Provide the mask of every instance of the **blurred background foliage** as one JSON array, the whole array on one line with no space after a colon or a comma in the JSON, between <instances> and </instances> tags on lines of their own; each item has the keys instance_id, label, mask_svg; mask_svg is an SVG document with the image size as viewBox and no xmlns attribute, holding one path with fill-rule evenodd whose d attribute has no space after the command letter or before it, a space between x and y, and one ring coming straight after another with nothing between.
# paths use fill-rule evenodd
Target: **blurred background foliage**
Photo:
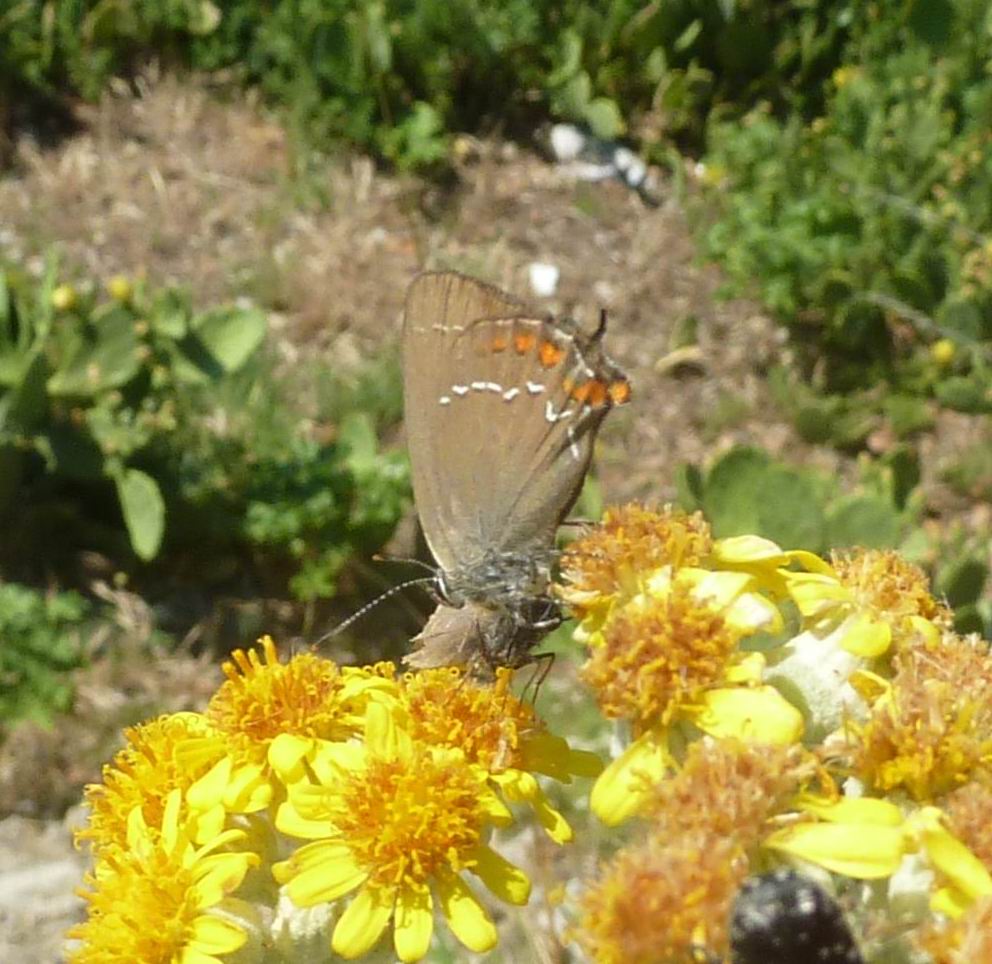
<instances>
[{"instance_id":1,"label":"blurred background foliage","mask_svg":"<svg viewBox=\"0 0 992 964\"><path fill-rule=\"evenodd\" d=\"M818 551L851 542L898 547L930 568L957 611L960 627L989 632L986 553L974 532L929 529L919 495L919 440L942 408L980 415L992 411L992 10L986 0L564 0L9 0L0 11L0 154L25 116L69 114L78 99L93 100L115 79L134 79L149 60L259 92L291 132L302 158L311 150L369 152L381 164L434 178L449 169L454 136L463 132L529 138L546 121L573 121L603 140L618 140L695 186L687 199L703 252L724 266L728 292L757 296L787 334L792 362L768 373L775 397L805 441L861 454L855 489L816 471L786 466L757 449L734 449L710 465L682 469L681 502L705 509L721 536L751 530ZM36 584L50 575L52 544L67 560L82 548L100 552L138 583L163 585L194 555L211 585L224 587L250 570L253 590L311 603L334 596L345 563L381 548L410 504L405 460L387 445L400 416L396 360L386 359L356 371L300 373L319 387L317 410L286 390L267 342L265 313L251 306L217 306L198 312L182 291L64 285L53 259L39 280L9 263L0 276L0 577ZM25 691L63 695L36 666L38 651L50 652L53 671L71 666L78 651L45 643L66 624L92 616L74 597L20 598L0 634L13 639ZM992 500L992 454L979 447L944 479L968 498ZM868 441L884 427L894 440L880 459L867 456Z\"/></svg>"}]
</instances>

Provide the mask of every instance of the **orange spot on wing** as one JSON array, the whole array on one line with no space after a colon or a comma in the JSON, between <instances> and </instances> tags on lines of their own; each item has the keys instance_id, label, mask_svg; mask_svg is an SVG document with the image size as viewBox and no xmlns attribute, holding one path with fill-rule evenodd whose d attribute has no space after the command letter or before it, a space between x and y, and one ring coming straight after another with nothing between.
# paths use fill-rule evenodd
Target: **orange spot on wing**
<instances>
[{"instance_id":1,"label":"orange spot on wing","mask_svg":"<svg viewBox=\"0 0 992 964\"><path fill-rule=\"evenodd\" d=\"M509 345L509 341L507 337L501 335L493 338L490 343L490 350L495 353L503 352Z\"/></svg>"},{"instance_id":2,"label":"orange spot on wing","mask_svg":"<svg viewBox=\"0 0 992 964\"><path fill-rule=\"evenodd\" d=\"M606 403L608 398L608 390L606 384L600 380L595 379L588 382L589 389L587 397L588 404L594 407L600 407Z\"/></svg>"},{"instance_id":3,"label":"orange spot on wing","mask_svg":"<svg viewBox=\"0 0 992 964\"><path fill-rule=\"evenodd\" d=\"M536 337L533 333L527 332L516 332L513 337L514 348L518 354L525 354L534 348L536 341Z\"/></svg>"},{"instance_id":4,"label":"orange spot on wing","mask_svg":"<svg viewBox=\"0 0 992 964\"><path fill-rule=\"evenodd\" d=\"M565 382L565 388L571 398L580 403L584 403L588 400L592 384L589 380L574 386L571 382Z\"/></svg>"},{"instance_id":5,"label":"orange spot on wing","mask_svg":"<svg viewBox=\"0 0 992 964\"><path fill-rule=\"evenodd\" d=\"M631 390L629 382L625 380L620 380L610 383L608 389L609 399L615 404L623 404L629 401L631 396Z\"/></svg>"},{"instance_id":6,"label":"orange spot on wing","mask_svg":"<svg viewBox=\"0 0 992 964\"><path fill-rule=\"evenodd\" d=\"M555 366L565 357L565 350L560 347L551 341L542 341L538 350L538 355L541 365L546 368L550 368Z\"/></svg>"}]
</instances>

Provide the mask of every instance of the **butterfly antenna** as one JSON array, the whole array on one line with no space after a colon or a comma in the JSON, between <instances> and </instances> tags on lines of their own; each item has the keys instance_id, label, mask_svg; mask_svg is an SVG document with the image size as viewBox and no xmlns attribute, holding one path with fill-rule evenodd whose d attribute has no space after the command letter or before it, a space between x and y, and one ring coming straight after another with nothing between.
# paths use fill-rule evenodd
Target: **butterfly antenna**
<instances>
[{"instance_id":1,"label":"butterfly antenna","mask_svg":"<svg viewBox=\"0 0 992 964\"><path fill-rule=\"evenodd\" d=\"M591 336L591 341L594 343L600 341L606 333L607 325L607 308L601 308L598 326Z\"/></svg>"},{"instance_id":2,"label":"butterfly antenna","mask_svg":"<svg viewBox=\"0 0 992 964\"><path fill-rule=\"evenodd\" d=\"M429 577L423 577L406 581L390 588L363 606L313 643L314 648L338 635L384 601L409 587L417 585L432 584L436 583L436 577L433 575Z\"/></svg>"}]
</instances>

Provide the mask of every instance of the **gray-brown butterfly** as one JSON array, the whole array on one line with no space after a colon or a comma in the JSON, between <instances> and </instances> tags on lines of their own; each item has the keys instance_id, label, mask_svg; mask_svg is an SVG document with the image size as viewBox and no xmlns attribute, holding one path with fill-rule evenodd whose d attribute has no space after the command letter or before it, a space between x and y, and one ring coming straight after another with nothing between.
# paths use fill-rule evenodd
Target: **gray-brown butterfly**
<instances>
[{"instance_id":1,"label":"gray-brown butterfly","mask_svg":"<svg viewBox=\"0 0 992 964\"><path fill-rule=\"evenodd\" d=\"M517 667L530 661L532 649L563 617L550 592L555 533L579 494L590 461L597 429L612 408L630 399L630 381L604 353L605 313L595 331L586 335L573 321L539 315L499 289L454 272L423 273L412 282L406 301L403 334L405 416L415 498L425 536L439 568L436 585L440 603L415 641L418 647L407 659L412 666L464 665L475 668Z\"/></svg>"}]
</instances>

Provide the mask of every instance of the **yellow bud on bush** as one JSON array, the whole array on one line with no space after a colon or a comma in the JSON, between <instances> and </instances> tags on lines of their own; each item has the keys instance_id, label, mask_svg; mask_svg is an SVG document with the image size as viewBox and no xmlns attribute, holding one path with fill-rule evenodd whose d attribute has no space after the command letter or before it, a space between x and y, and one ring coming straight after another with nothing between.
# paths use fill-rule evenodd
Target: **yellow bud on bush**
<instances>
[{"instance_id":1,"label":"yellow bud on bush","mask_svg":"<svg viewBox=\"0 0 992 964\"><path fill-rule=\"evenodd\" d=\"M943 338L933 343L930 347L930 353L932 358L938 365L945 366L950 364L953 360L956 352L956 348L954 343L951 339Z\"/></svg>"},{"instance_id":2,"label":"yellow bud on bush","mask_svg":"<svg viewBox=\"0 0 992 964\"><path fill-rule=\"evenodd\" d=\"M133 287L130 280L125 275L116 275L108 281L106 287L109 295L116 301L123 303L129 302L133 293Z\"/></svg>"},{"instance_id":3,"label":"yellow bud on bush","mask_svg":"<svg viewBox=\"0 0 992 964\"><path fill-rule=\"evenodd\" d=\"M51 297L51 303L55 310L61 312L69 311L75 307L78 301L78 296L75 288L70 284L65 283L57 286L53 291Z\"/></svg>"}]
</instances>

